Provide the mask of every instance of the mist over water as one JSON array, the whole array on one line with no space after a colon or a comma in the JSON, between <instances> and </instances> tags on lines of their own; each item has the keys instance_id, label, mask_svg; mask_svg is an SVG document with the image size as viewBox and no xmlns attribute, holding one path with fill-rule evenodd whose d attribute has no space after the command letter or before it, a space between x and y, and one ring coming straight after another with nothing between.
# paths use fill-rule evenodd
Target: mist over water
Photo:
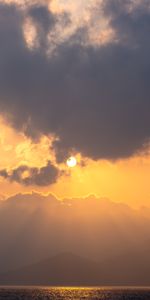
<instances>
[{"instance_id":1,"label":"mist over water","mask_svg":"<svg viewBox=\"0 0 150 300\"><path fill-rule=\"evenodd\" d=\"M28 287L30 288L0 288L0 299L11 300L28 300L26 299L40 300L44 299L51 300L63 300L63 299L67 300L71 299L75 300L84 299L90 300L94 299L103 300L140 300L145 300L150 299L150 288L68 288L64 287L56 288L34 288Z\"/></svg>"}]
</instances>

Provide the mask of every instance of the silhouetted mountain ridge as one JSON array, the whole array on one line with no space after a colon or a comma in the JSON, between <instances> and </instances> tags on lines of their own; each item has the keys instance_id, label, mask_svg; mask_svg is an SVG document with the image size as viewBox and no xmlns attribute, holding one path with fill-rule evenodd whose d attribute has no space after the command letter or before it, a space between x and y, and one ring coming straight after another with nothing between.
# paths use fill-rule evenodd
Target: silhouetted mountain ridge
<instances>
[{"instance_id":1,"label":"silhouetted mountain ridge","mask_svg":"<svg viewBox=\"0 0 150 300\"><path fill-rule=\"evenodd\" d=\"M54 286L61 285L94 285L99 275L99 269L96 262L91 261L87 259L70 253L65 252L54 256L53 257L32 265L9 272L5 273L0 276L0 284L3 285L56 285Z\"/></svg>"},{"instance_id":2,"label":"silhouetted mountain ridge","mask_svg":"<svg viewBox=\"0 0 150 300\"><path fill-rule=\"evenodd\" d=\"M139 263L138 258L135 254L135 258L132 262L133 255L130 259L128 264L124 258L117 260L117 258L111 261L107 261L103 263L98 263L96 262L71 253L63 252L65 253L58 254L48 259L42 261L36 264L31 265L17 270L5 273L0 276L0 285L33 285L56 286L88 286L111 285L150 285L150 261L146 264L142 265L142 259Z\"/></svg>"}]
</instances>

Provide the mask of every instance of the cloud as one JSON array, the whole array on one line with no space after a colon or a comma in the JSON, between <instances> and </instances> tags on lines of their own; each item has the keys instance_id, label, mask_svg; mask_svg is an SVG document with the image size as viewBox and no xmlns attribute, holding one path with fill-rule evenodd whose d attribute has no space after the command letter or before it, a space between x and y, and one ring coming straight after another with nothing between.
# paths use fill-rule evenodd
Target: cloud
<instances>
[{"instance_id":1,"label":"cloud","mask_svg":"<svg viewBox=\"0 0 150 300\"><path fill-rule=\"evenodd\" d=\"M53 25L54 27L55 22L55 18L53 14L49 12L47 8L44 6L34 6L30 8L28 12L31 17L32 17L35 22L36 23L41 25L44 29L44 30L48 32Z\"/></svg>"},{"instance_id":2,"label":"cloud","mask_svg":"<svg viewBox=\"0 0 150 300\"><path fill-rule=\"evenodd\" d=\"M1 170L0 172L0 176L6 179L9 177L7 170Z\"/></svg>"},{"instance_id":3,"label":"cloud","mask_svg":"<svg viewBox=\"0 0 150 300\"><path fill-rule=\"evenodd\" d=\"M24 165L12 170L13 171L9 172L6 170L1 170L0 172L0 176L4 178L4 179L8 179L11 182L16 182L23 185L28 186L32 185L33 186L46 186L54 184L58 179L61 176L62 172L60 171L49 161L46 166L39 168L33 167L29 167Z\"/></svg>"},{"instance_id":4,"label":"cloud","mask_svg":"<svg viewBox=\"0 0 150 300\"><path fill-rule=\"evenodd\" d=\"M46 196L35 193L29 194L18 194L4 201L0 201L0 258L1 272L7 269L14 269L23 265L30 264L63 252L70 252L104 263L116 258L119 266L122 262L126 262L126 266L130 266L132 260L139 252L139 262L146 261L149 257L149 250L150 242L149 238L150 218L150 210L146 208L136 210L122 203L115 203L107 199L97 198L93 196L89 196L85 198L59 200L51 194Z\"/></svg>"},{"instance_id":5,"label":"cloud","mask_svg":"<svg viewBox=\"0 0 150 300\"><path fill-rule=\"evenodd\" d=\"M142 150L149 144L150 130L150 120L149 116L150 106L150 76L149 54L150 48L149 35L150 17L149 2L142 0L136 6L132 0L97 1L97 8L92 10L89 21L78 25L75 31L67 34L70 26L69 16L64 16L50 12L47 6L35 4L24 12L16 5L0 5L0 39L1 43L0 50L0 108L1 112L14 128L24 133L34 139L42 135L52 135L55 139L53 146L58 161L60 162L72 152L79 152L84 156L95 160L102 159L117 159L129 157ZM94 19L100 19L101 15L114 35L104 43L96 43L90 40L89 35L90 26ZM30 49L25 40L23 28L25 22L29 17L32 18L33 25L37 30L38 45Z\"/></svg>"}]
</instances>

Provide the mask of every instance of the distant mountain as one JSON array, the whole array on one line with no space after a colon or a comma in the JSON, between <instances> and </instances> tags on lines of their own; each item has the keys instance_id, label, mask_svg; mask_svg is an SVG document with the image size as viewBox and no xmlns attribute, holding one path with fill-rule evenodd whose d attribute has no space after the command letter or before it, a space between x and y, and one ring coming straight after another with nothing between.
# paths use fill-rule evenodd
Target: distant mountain
<instances>
[{"instance_id":1,"label":"distant mountain","mask_svg":"<svg viewBox=\"0 0 150 300\"><path fill-rule=\"evenodd\" d=\"M32 265L49 257L53 257L57 254L66 252L73 253L82 257L86 257L90 260L94 260L101 264L119 257L123 262L127 253L131 253L135 249L140 253L144 253L146 262L150 254L142 249L150 248L150 212L148 208L138 209L133 209L124 204L111 202L109 199L97 198L91 195L85 198L69 199L60 200L50 194L45 196L37 193L29 194L18 194L4 201L0 201L0 272L5 272L21 268L28 265Z\"/></svg>"},{"instance_id":2,"label":"distant mountain","mask_svg":"<svg viewBox=\"0 0 150 300\"><path fill-rule=\"evenodd\" d=\"M19 269L15 271L8 272L0 276L0 285L33 285L56 286L94 286L107 285L111 286L116 285L129 285L133 286L150 285L150 259L143 265L142 260L138 261L138 255L133 256L134 252L129 256L116 259L102 263L98 263L94 262L82 257L69 253L63 253L61 254L35 264Z\"/></svg>"},{"instance_id":3,"label":"distant mountain","mask_svg":"<svg viewBox=\"0 0 150 300\"><path fill-rule=\"evenodd\" d=\"M136 248L125 254L118 256L114 257L111 259L106 261L102 264L101 265L101 270L105 270L105 276L106 280L109 285L134 286L150 286L150 257L149 253L150 253L149 249L146 249L144 247L142 252L140 248L140 250Z\"/></svg>"},{"instance_id":4,"label":"distant mountain","mask_svg":"<svg viewBox=\"0 0 150 300\"><path fill-rule=\"evenodd\" d=\"M64 286L72 286L89 285L93 285L101 283L100 271L98 264L87 259L68 253L62 253L64 254L57 255L49 259L43 261L39 263L35 264L19 269L16 271L8 272L0 276L0 285L41 285Z\"/></svg>"},{"instance_id":5,"label":"distant mountain","mask_svg":"<svg viewBox=\"0 0 150 300\"><path fill-rule=\"evenodd\" d=\"M119 203L115 203L107 199L97 198L91 195L85 198L77 199L69 199L59 200L51 194L45 196L35 193L29 194L18 194L4 201L0 201L0 274L0 284L41 285L150 285L150 212L148 208L137 209L133 209L126 205Z\"/></svg>"}]
</instances>

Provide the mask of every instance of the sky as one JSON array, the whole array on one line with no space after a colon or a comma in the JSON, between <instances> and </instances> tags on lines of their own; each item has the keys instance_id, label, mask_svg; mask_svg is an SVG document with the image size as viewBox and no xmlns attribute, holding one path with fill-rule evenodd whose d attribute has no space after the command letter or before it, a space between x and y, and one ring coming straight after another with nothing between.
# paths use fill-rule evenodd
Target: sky
<instances>
[{"instance_id":1,"label":"sky","mask_svg":"<svg viewBox=\"0 0 150 300\"><path fill-rule=\"evenodd\" d=\"M150 4L148 0L88 0L84 1L60 0L43 1L13 0L0 0L0 7L0 159L0 200L8 199L11 195L36 192L46 195L51 193L60 199L67 198L82 198L88 195L94 195L101 198L107 198L115 202L126 204L134 208L150 206L150 189L149 185L150 159L149 145L150 131L150 69L149 58L150 44L149 40L150 16ZM66 162L71 155L77 159L77 165L73 168L69 168Z\"/></svg>"},{"instance_id":2,"label":"sky","mask_svg":"<svg viewBox=\"0 0 150 300\"><path fill-rule=\"evenodd\" d=\"M149 250L150 246L150 187L149 183L150 165L150 44L149 34L150 30L150 0L0 0L0 246L0 260L1 272L17 269L63 253L71 253L97 263L112 277L125 275L131 284L139 284L136 274L140 273L140 283L149 284L150 272Z\"/></svg>"}]
</instances>

